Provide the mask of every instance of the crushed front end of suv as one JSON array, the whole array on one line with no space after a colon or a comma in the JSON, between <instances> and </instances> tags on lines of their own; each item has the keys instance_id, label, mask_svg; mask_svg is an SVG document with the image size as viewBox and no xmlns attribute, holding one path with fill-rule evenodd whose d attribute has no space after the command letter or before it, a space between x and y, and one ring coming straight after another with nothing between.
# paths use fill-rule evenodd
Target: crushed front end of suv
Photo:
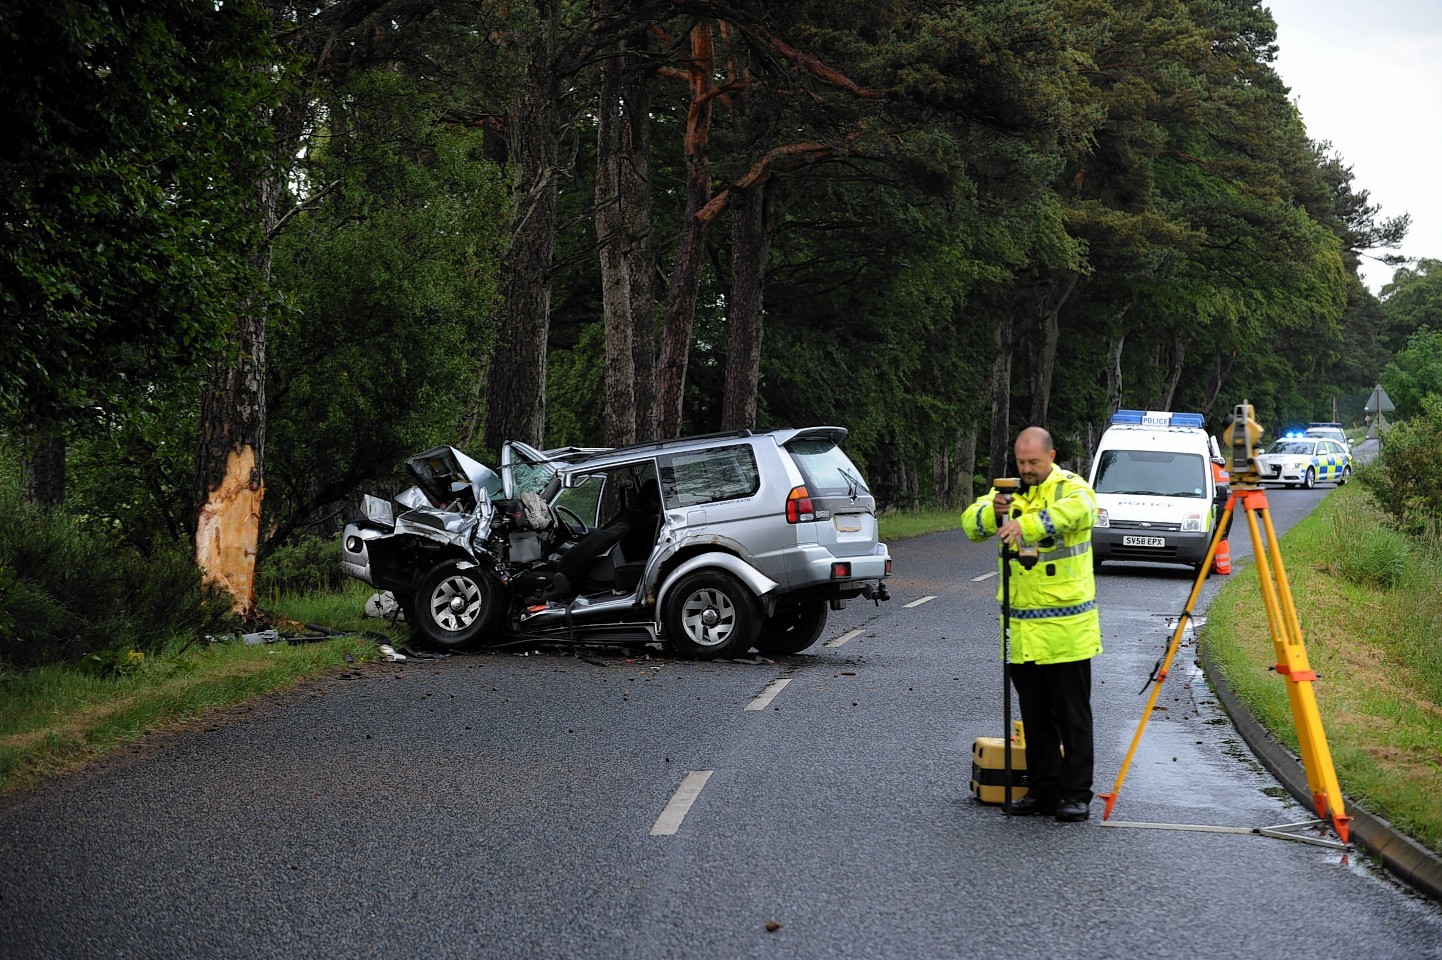
<instances>
[{"instance_id":1,"label":"crushed front end of suv","mask_svg":"<svg viewBox=\"0 0 1442 960\"><path fill-rule=\"evenodd\" d=\"M793 655L811 646L823 633L829 612L856 598L885 601L892 564L886 545L879 542L875 500L856 466L839 446L847 431L840 426L706 435L619 448L565 448L541 451L515 441L504 446L499 469L492 469L450 446L436 447L405 461L415 485L388 499L368 495L341 538L344 573L393 594L413 634L431 645L454 649L532 639L580 642L613 642L619 636L661 642L675 655L699 660L743 655L753 648L766 655Z\"/></svg>"}]
</instances>

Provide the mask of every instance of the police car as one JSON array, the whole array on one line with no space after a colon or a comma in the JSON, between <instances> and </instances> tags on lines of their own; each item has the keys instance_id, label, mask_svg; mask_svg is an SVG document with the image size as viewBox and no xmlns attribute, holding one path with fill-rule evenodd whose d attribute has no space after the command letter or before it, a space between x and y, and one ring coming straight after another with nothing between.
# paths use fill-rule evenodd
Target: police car
<instances>
[{"instance_id":1,"label":"police car","mask_svg":"<svg viewBox=\"0 0 1442 960\"><path fill-rule=\"evenodd\" d=\"M1311 489L1317 482L1331 482L1340 485L1350 479L1353 469L1352 457L1343 445L1335 440L1298 434L1290 434L1275 441L1257 458L1259 478L1262 483Z\"/></svg>"},{"instance_id":2,"label":"police car","mask_svg":"<svg viewBox=\"0 0 1442 960\"><path fill-rule=\"evenodd\" d=\"M1303 432L1303 436L1323 438L1334 440L1350 454L1351 450L1351 444L1341 423L1337 422L1311 422Z\"/></svg>"}]
</instances>

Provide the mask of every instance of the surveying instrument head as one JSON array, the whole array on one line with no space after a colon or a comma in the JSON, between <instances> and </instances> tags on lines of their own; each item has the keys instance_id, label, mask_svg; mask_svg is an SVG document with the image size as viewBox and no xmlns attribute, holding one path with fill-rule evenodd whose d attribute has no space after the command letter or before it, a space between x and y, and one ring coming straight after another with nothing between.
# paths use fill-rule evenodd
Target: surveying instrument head
<instances>
[{"instance_id":1,"label":"surveying instrument head","mask_svg":"<svg viewBox=\"0 0 1442 960\"><path fill-rule=\"evenodd\" d=\"M1013 550L1005 542L1001 543L1001 555L1003 560L1016 559L1024 569L1031 570L1039 560L1038 545L1023 543ZM992 486L998 493L1013 497L1027 492L1031 487L1023 479L1015 477L1003 477L994 479ZM1020 509L1014 507L1012 515L1014 518L1020 515ZM1004 567L1003 576L1008 571Z\"/></svg>"},{"instance_id":2,"label":"surveying instrument head","mask_svg":"<svg viewBox=\"0 0 1442 960\"><path fill-rule=\"evenodd\" d=\"M1026 492L1027 486L1024 481L1019 478L1013 477L996 478L993 482L993 487L999 492L1012 495Z\"/></svg>"},{"instance_id":3,"label":"surveying instrument head","mask_svg":"<svg viewBox=\"0 0 1442 960\"><path fill-rule=\"evenodd\" d=\"M1260 487L1260 477L1256 460L1257 451L1256 447L1263 434L1263 429L1256 421L1253 407L1247 400L1235 406L1229 422L1224 428L1222 438L1229 448L1228 469L1233 487L1256 489Z\"/></svg>"}]
</instances>

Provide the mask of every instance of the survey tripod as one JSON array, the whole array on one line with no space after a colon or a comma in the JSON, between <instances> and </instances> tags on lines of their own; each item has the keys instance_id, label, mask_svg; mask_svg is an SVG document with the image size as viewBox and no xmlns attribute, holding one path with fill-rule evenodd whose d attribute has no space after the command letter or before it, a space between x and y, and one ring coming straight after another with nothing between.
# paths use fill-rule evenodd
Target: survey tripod
<instances>
[{"instance_id":1,"label":"survey tripod","mask_svg":"<svg viewBox=\"0 0 1442 960\"><path fill-rule=\"evenodd\" d=\"M1261 434L1249 402L1236 406L1233 419L1224 436L1231 448L1231 492L1170 643L1154 674L1151 695L1111 792L1097 795L1105 801L1103 822L1109 818L1134 755L1184 633L1191 627L1193 610L1210 571L1221 538L1238 506L1243 511L1251 537L1260 588L1277 659L1275 670L1284 679L1298 737L1303 766L1317 820L1269 828L1209 827L1174 824L1108 824L1120 826L1144 826L1224 832L1254 833L1342 848L1348 844L1350 819L1347 815L1312 686L1318 676L1309 666L1302 635L1279 546L1256 465L1255 445ZM1294 834L1295 829L1319 825L1329 821L1341 843Z\"/></svg>"}]
</instances>

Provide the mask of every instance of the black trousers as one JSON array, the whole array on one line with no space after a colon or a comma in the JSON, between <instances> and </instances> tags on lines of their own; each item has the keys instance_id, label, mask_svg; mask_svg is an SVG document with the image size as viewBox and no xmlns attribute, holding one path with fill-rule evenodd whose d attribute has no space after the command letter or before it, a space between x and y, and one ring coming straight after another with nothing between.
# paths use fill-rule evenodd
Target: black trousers
<instances>
[{"instance_id":1,"label":"black trousers","mask_svg":"<svg viewBox=\"0 0 1442 960\"><path fill-rule=\"evenodd\" d=\"M1090 802L1093 797L1093 722L1091 706L1091 668L1089 659L1057 664L1039 664L1032 662L1011 665L1010 675L1017 694L1025 730L1027 769L1030 794L1045 802L1052 800Z\"/></svg>"}]
</instances>

